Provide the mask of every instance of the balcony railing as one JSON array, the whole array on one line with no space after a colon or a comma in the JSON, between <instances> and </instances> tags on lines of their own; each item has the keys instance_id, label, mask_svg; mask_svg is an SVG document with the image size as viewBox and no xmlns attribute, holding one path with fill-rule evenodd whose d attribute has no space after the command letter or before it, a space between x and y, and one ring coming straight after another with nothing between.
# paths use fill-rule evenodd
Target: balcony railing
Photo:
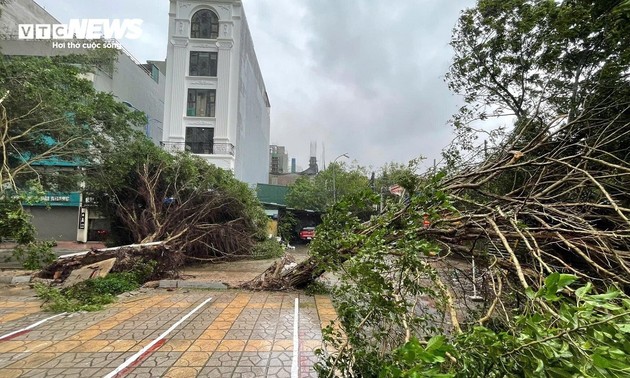
<instances>
[{"instance_id":1,"label":"balcony railing","mask_svg":"<svg viewBox=\"0 0 630 378\"><path fill-rule=\"evenodd\" d=\"M159 143L165 150L173 152L184 151L184 150L195 154L206 154L229 155L234 156L235 152L235 148L233 144L229 143L216 143L194 142L175 142L163 141Z\"/></svg>"}]
</instances>

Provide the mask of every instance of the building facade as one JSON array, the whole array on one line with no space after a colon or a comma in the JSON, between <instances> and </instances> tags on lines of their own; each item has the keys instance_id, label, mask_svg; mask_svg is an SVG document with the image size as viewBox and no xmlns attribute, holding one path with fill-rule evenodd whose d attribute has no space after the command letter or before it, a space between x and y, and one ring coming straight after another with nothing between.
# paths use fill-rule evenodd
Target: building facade
<instances>
[{"instance_id":1,"label":"building facade","mask_svg":"<svg viewBox=\"0 0 630 378\"><path fill-rule=\"evenodd\" d=\"M288 154L284 146L271 145L269 149L269 155L270 163L269 172L273 174L289 173Z\"/></svg>"},{"instance_id":2,"label":"building facade","mask_svg":"<svg viewBox=\"0 0 630 378\"><path fill-rule=\"evenodd\" d=\"M164 74L158 67L160 62L141 64L125 50L121 50L110 68L95 66L93 71L83 77L92 82L93 87L98 91L110 93L131 108L145 113L147 121L142 130L156 144L160 144L163 134L164 97L166 80ZM24 206L32 215L32 222L36 229L38 239L53 239L61 241L75 240L84 242L101 238L109 223L89 206L81 192L61 193L47 193L43 202ZM19 40L18 35L18 24L60 24L57 19L32 0L12 0L0 8L0 53L9 56L46 56L76 54L84 54L89 50L81 48L65 48L53 47L53 40ZM78 168L78 163L59 162L53 159L44 162L45 168L58 171Z\"/></svg>"},{"instance_id":3,"label":"building facade","mask_svg":"<svg viewBox=\"0 0 630 378\"><path fill-rule=\"evenodd\" d=\"M236 178L251 185L267 182L269 163L270 105L241 0L170 0L164 127L162 146L171 151L186 150L203 158L210 163L233 172Z\"/></svg>"}]
</instances>

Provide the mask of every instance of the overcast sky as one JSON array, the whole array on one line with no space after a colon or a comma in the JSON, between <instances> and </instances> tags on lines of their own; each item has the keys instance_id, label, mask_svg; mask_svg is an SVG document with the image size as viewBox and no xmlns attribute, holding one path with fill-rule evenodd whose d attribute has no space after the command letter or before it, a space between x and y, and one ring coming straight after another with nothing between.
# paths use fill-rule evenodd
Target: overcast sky
<instances>
[{"instance_id":1,"label":"overcast sky","mask_svg":"<svg viewBox=\"0 0 630 378\"><path fill-rule=\"evenodd\" d=\"M297 158L298 166L307 167L310 141L318 142L317 156L321 169L322 144L325 144L327 164L342 153L347 153L361 165L377 167L392 161L405 163L422 155L431 163L453 137L448 121L461 103L461 99L450 93L444 80L452 55L449 43L451 32L462 9L475 5L473 0L243 0L256 51L271 103L271 144L286 145L290 157ZM140 61L165 59L167 43L168 0L35 0L62 23L71 18L140 18L144 20L142 37L138 40L123 40L123 45Z\"/></svg>"}]
</instances>

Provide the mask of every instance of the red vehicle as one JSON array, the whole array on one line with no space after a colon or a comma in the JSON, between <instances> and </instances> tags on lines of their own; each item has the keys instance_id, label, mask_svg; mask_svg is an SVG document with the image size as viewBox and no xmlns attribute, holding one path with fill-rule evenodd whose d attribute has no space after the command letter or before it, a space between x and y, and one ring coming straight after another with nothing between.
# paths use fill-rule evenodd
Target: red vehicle
<instances>
[{"instance_id":1,"label":"red vehicle","mask_svg":"<svg viewBox=\"0 0 630 378\"><path fill-rule=\"evenodd\" d=\"M312 240L315 235L315 227L304 227L299 233L299 238L304 241L308 241Z\"/></svg>"}]
</instances>

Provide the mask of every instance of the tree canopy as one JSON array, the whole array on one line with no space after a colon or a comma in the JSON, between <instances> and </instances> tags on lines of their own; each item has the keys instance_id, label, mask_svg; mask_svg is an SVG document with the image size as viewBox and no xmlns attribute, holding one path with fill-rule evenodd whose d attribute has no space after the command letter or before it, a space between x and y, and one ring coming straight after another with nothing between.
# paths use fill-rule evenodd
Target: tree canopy
<instances>
[{"instance_id":1,"label":"tree canopy","mask_svg":"<svg viewBox=\"0 0 630 378\"><path fill-rule=\"evenodd\" d=\"M81 76L96 69L95 63L106 64L116 57L113 51L98 51L95 56L33 57L0 56L0 183L0 223L2 227L0 239L9 238L25 244L34 241L35 233L20 203L37 201L43 191L65 191L76 190L85 177L79 168L97 164L120 143L133 139L137 135L132 126L142 124L143 119L140 114L129 112L126 106L116 101L111 94L94 91L92 83Z\"/></svg>"},{"instance_id":2,"label":"tree canopy","mask_svg":"<svg viewBox=\"0 0 630 378\"><path fill-rule=\"evenodd\" d=\"M42 184L46 190L59 191L75 188L80 176L68 171L60 172L58 168L65 166L72 168L97 163L103 155L112 152L116 145L134 136L133 125L139 126L144 121L141 114L130 112L124 104L117 102L111 94L95 91L91 82L81 76L96 69L90 56L43 57L30 57L0 56L0 145L2 152L0 175L2 182L11 186L13 190L24 187L27 181L34 179ZM46 169L47 165L58 169Z\"/></svg>"},{"instance_id":3,"label":"tree canopy","mask_svg":"<svg viewBox=\"0 0 630 378\"><path fill-rule=\"evenodd\" d=\"M335 200L370 188L370 184L366 169L358 166L348 166L343 163L334 163L329 165L326 169L321 171L316 176L301 176L289 189L286 200L288 206L294 208L324 212Z\"/></svg>"}]
</instances>

